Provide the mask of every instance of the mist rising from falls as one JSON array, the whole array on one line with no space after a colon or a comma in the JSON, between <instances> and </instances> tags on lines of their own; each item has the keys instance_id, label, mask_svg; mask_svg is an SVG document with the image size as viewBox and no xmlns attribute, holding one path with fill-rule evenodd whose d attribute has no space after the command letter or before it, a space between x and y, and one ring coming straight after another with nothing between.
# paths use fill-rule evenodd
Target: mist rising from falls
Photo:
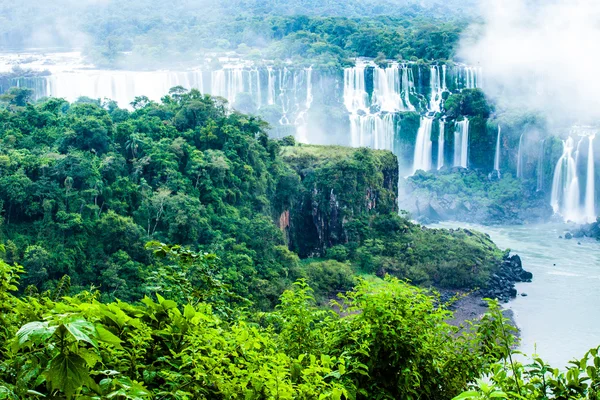
<instances>
[{"instance_id":1,"label":"mist rising from falls","mask_svg":"<svg viewBox=\"0 0 600 400\"><path fill-rule=\"evenodd\" d=\"M413 169L413 173L419 170L427 171L431 170L432 162L432 146L431 135L433 123L433 118L422 117L416 140Z\"/></svg>"},{"instance_id":2,"label":"mist rising from falls","mask_svg":"<svg viewBox=\"0 0 600 400\"><path fill-rule=\"evenodd\" d=\"M438 147L437 168L439 171L444 165L445 159L444 161L445 145L445 122L440 120L439 125Z\"/></svg>"}]
</instances>

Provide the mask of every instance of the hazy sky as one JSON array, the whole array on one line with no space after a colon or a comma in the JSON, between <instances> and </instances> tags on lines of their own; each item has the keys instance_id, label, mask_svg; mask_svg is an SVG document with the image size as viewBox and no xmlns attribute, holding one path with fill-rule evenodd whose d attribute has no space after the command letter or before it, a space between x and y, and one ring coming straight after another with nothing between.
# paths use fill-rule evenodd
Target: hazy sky
<instances>
[{"instance_id":1,"label":"hazy sky","mask_svg":"<svg viewBox=\"0 0 600 400\"><path fill-rule=\"evenodd\" d=\"M554 122L570 122L593 123L600 120L600 81L598 73L598 65L600 50L600 0L482 0L481 7L485 22L484 26L475 26L465 35L458 54L468 62L484 68L485 90L488 95L497 100L501 106L512 106L542 111Z\"/></svg>"}]
</instances>

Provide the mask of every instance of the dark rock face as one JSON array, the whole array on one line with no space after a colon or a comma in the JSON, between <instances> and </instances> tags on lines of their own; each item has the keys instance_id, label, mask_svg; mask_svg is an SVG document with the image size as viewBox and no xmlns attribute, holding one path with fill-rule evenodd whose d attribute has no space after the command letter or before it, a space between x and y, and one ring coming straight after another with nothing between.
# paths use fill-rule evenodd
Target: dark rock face
<instances>
[{"instance_id":1,"label":"dark rock face","mask_svg":"<svg viewBox=\"0 0 600 400\"><path fill-rule=\"evenodd\" d=\"M288 246L302 257L320 257L325 255L327 249L339 244L348 243L349 227L358 226L364 221L375 215L385 215L398 212L397 205L398 162L393 153L363 149L339 149L332 158L330 152L337 149L317 146L296 147L294 155L288 155L285 159L291 167L297 171L301 179L300 192L291 206L287 218L278 218L288 224L280 224L280 228L285 230Z\"/></svg>"},{"instance_id":2,"label":"dark rock face","mask_svg":"<svg viewBox=\"0 0 600 400\"><path fill-rule=\"evenodd\" d=\"M591 238L595 238L600 241L600 223L598 220L597 222L580 226L577 230L573 232L573 236L571 237L578 238L587 237Z\"/></svg>"},{"instance_id":3,"label":"dark rock face","mask_svg":"<svg viewBox=\"0 0 600 400\"><path fill-rule=\"evenodd\" d=\"M512 256L507 256L503 261L497 273L492 276L486 288L480 290L480 294L485 297L498 299L499 301L506 302L517 296L517 291L515 288L515 283L520 282L531 282L533 278L533 274L523 269L521 259L517 254Z\"/></svg>"}]
</instances>

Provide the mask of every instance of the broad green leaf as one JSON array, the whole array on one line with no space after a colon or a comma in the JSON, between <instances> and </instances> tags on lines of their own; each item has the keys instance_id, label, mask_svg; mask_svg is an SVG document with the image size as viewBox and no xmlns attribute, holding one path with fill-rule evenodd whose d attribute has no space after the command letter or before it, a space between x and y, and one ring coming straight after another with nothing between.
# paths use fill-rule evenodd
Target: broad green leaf
<instances>
[{"instance_id":1,"label":"broad green leaf","mask_svg":"<svg viewBox=\"0 0 600 400\"><path fill-rule=\"evenodd\" d=\"M466 391L468 392L463 392L463 393L453 398L452 400L461 400L478 398L479 397L479 393L476 391Z\"/></svg>"},{"instance_id":2,"label":"broad green leaf","mask_svg":"<svg viewBox=\"0 0 600 400\"><path fill-rule=\"evenodd\" d=\"M17 339L17 349L22 348L26 343L31 342L35 344L40 344L45 342L49 338L53 335L57 328L56 326L49 326L48 322L42 322L38 321L29 323L20 328L16 335Z\"/></svg>"},{"instance_id":3,"label":"broad green leaf","mask_svg":"<svg viewBox=\"0 0 600 400\"><path fill-rule=\"evenodd\" d=\"M97 336L98 341L110 344L120 349L122 348L121 343L121 339L115 335L103 326L99 324L95 325Z\"/></svg>"},{"instance_id":4,"label":"broad green leaf","mask_svg":"<svg viewBox=\"0 0 600 400\"><path fill-rule=\"evenodd\" d=\"M95 347L98 347L98 344L96 340L97 334L95 326L91 323L81 318L79 318L66 323L63 325L76 341L83 341L88 343Z\"/></svg>"},{"instance_id":5,"label":"broad green leaf","mask_svg":"<svg viewBox=\"0 0 600 400\"><path fill-rule=\"evenodd\" d=\"M49 367L45 374L48 382L53 390L59 390L64 393L67 399L71 399L74 394L80 389L89 377L89 373L86 366L86 362L83 358L76 354L64 354L60 353L50 363Z\"/></svg>"}]
</instances>

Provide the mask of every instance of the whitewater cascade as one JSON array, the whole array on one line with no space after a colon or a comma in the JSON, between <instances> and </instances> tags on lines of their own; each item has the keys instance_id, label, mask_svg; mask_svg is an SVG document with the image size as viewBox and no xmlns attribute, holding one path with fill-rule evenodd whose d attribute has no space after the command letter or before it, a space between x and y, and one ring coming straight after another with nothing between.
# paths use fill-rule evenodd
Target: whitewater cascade
<instances>
[{"instance_id":1,"label":"whitewater cascade","mask_svg":"<svg viewBox=\"0 0 600 400\"><path fill-rule=\"evenodd\" d=\"M396 131L395 112L415 110L410 101L410 94L414 88L411 68L394 63L390 64L385 68L357 61L356 66L344 69L344 104L350 116L351 145L355 147L364 146L379 149L394 150L394 140ZM371 98L367 92L367 68L373 68L373 90Z\"/></svg>"},{"instance_id":2,"label":"whitewater cascade","mask_svg":"<svg viewBox=\"0 0 600 400\"><path fill-rule=\"evenodd\" d=\"M439 125L438 148L437 169L440 170L444 165L445 159L444 161L445 143L445 122L440 120Z\"/></svg>"},{"instance_id":3,"label":"whitewater cascade","mask_svg":"<svg viewBox=\"0 0 600 400\"><path fill-rule=\"evenodd\" d=\"M567 220L578 221L580 216L579 203L580 194L576 163L573 156L574 144L573 138L569 137L563 143L563 153L556 165L553 181L551 199L551 204L555 213L560 214Z\"/></svg>"},{"instance_id":4,"label":"whitewater cascade","mask_svg":"<svg viewBox=\"0 0 600 400\"><path fill-rule=\"evenodd\" d=\"M373 71L373 88L372 103L378 106L380 111L391 112L401 111L405 110L401 94L401 77L399 73L399 67L397 63L393 63L386 68L375 67Z\"/></svg>"},{"instance_id":5,"label":"whitewater cascade","mask_svg":"<svg viewBox=\"0 0 600 400\"><path fill-rule=\"evenodd\" d=\"M440 66L430 66L430 86L431 90L429 104L429 111L435 113L440 112L442 104L443 97L443 93L446 89L446 85L445 81L446 77L446 67L444 64L440 73Z\"/></svg>"},{"instance_id":6,"label":"whitewater cascade","mask_svg":"<svg viewBox=\"0 0 600 400\"><path fill-rule=\"evenodd\" d=\"M458 166L464 168L468 168L468 161L469 139L469 121L465 116L464 120L460 121L456 123L456 128L454 138L454 166Z\"/></svg>"},{"instance_id":7,"label":"whitewater cascade","mask_svg":"<svg viewBox=\"0 0 600 400\"><path fill-rule=\"evenodd\" d=\"M86 70L78 72L62 72L45 77L45 92L43 96L62 98L72 102L81 97L87 97L95 99L110 99L116 101L120 107L127 107L138 96L146 96L151 100L158 101L169 92L172 87L181 86L188 89L194 88L204 92L204 87L202 71L177 72L170 71L144 72Z\"/></svg>"},{"instance_id":8,"label":"whitewater cascade","mask_svg":"<svg viewBox=\"0 0 600 400\"><path fill-rule=\"evenodd\" d=\"M413 173L419 170L427 171L431 170L432 162L432 146L431 135L433 123L433 118L422 117L416 140L414 156Z\"/></svg>"},{"instance_id":9,"label":"whitewater cascade","mask_svg":"<svg viewBox=\"0 0 600 400\"><path fill-rule=\"evenodd\" d=\"M593 141L595 137L595 134L588 136L589 145L588 150L587 175L586 183L585 202L585 208L584 206L586 222L590 223L595 222L597 217L595 207L595 161L593 145Z\"/></svg>"},{"instance_id":10,"label":"whitewater cascade","mask_svg":"<svg viewBox=\"0 0 600 400\"><path fill-rule=\"evenodd\" d=\"M494 171L500 172L500 167L501 147L501 126L498 126L498 130L496 146L494 162Z\"/></svg>"},{"instance_id":11,"label":"whitewater cascade","mask_svg":"<svg viewBox=\"0 0 600 400\"><path fill-rule=\"evenodd\" d=\"M275 103L275 78L274 73L272 67L268 67L267 69L268 77L268 81L267 85L268 94L267 101L268 105L274 105Z\"/></svg>"},{"instance_id":12,"label":"whitewater cascade","mask_svg":"<svg viewBox=\"0 0 600 400\"><path fill-rule=\"evenodd\" d=\"M482 88L482 84L481 79L482 71L480 67L474 67L466 66L464 69L465 75L464 80L465 78L465 87L468 89Z\"/></svg>"},{"instance_id":13,"label":"whitewater cascade","mask_svg":"<svg viewBox=\"0 0 600 400\"><path fill-rule=\"evenodd\" d=\"M524 133L520 135L517 159L517 178L523 178L523 148L522 150Z\"/></svg>"}]
</instances>

